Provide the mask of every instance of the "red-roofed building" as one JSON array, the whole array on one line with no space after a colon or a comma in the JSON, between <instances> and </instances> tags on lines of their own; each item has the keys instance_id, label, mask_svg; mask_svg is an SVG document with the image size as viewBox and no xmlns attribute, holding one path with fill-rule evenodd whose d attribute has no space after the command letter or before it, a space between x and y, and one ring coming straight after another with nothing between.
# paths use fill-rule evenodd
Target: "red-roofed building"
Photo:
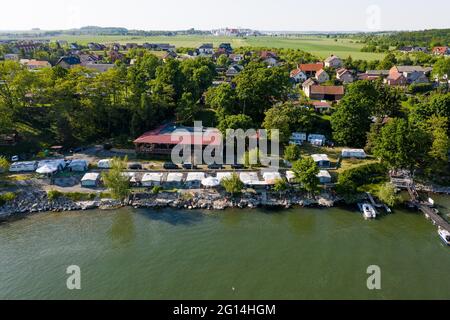
<instances>
[{"instance_id":1,"label":"red-roofed building","mask_svg":"<svg viewBox=\"0 0 450 320\"><path fill-rule=\"evenodd\" d=\"M172 124L167 124L146 133L134 141L136 148L136 153L141 154L166 155L170 155L173 148L177 145L191 145L192 147L200 145L204 148L207 146L220 146L222 143L222 135L219 130L211 128L204 128L198 132L194 128L190 127L176 126Z\"/></svg>"},{"instance_id":2,"label":"red-roofed building","mask_svg":"<svg viewBox=\"0 0 450 320\"><path fill-rule=\"evenodd\" d=\"M316 100L322 100L335 101L340 100L344 96L345 90L343 86L327 86L317 85L311 78L303 84L303 90L308 98Z\"/></svg>"},{"instance_id":3,"label":"red-roofed building","mask_svg":"<svg viewBox=\"0 0 450 320\"><path fill-rule=\"evenodd\" d=\"M309 77L314 77L318 71L322 70L324 67L324 63L320 62L316 63L304 64L300 64L299 69L303 72Z\"/></svg>"},{"instance_id":4,"label":"red-roofed building","mask_svg":"<svg viewBox=\"0 0 450 320\"><path fill-rule=\"evenodd\" d=\"M450 48L446 46L443 46L439 47L434 47L432 52L433 52L434 55L450 55Z\"/></svg>"}]
</instances>

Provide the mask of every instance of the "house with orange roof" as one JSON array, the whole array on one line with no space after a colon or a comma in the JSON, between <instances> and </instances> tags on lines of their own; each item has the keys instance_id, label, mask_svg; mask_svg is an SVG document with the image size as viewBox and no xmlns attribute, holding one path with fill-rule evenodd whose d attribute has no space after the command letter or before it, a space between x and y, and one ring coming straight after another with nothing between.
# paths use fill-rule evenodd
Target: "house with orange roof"
<instances>
[{"instance_id":1,"label":"house with orange roof","mask_svg":"<svg viewBox=\"0 0 450 320\"><path fill-rule=\"evenodd\" d=\"M440 46L438 47L434 47L432 51L434 55L439 55L441 56L450 55L450 48L446 46Z\"/></svg>"},{"instance_id":2,"label":"house with orange roof","mask_svg":"<svg viewBox=\"0 0 450 320\"><path fill-rule=\"evenodd\" d=\"M50 68L52 67L50 63L47 61L41 61L33 59L29 60L30 59L21 59L20 62L23 65L29 70L37 70L45 68Z\"/></svg>"}]
</instances>

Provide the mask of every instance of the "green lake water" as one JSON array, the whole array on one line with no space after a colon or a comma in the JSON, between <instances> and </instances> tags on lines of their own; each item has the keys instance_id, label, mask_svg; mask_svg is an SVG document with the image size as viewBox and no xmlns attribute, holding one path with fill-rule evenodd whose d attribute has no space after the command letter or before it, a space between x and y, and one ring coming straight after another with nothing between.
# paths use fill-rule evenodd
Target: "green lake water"
<instances>
[{"instance_id":1,"label":"green lake water","mask_svg":"<svg viewBox=\"0 0 450 320\"><path fill-rule=\"evenodd\" d=\"M399 210L376 221L365 221L358 212L342 209L297 209L276 211L258 210L233 210L214 212L163 210L157 211L126 208L115 211L91 211L59 214L51 213L33 215L25 219L0 225L0 299L279 299L450 299L450 248L444 246L438 237L436 228L419 213ZM77 264L81 269L81 291L71 291L66 288L66 267ZM382 290L377 291L367 290L367 268L371 265L380 265ZM436 197L444 213L450 213L450 198Z\"/></svg>"}]
</instances>

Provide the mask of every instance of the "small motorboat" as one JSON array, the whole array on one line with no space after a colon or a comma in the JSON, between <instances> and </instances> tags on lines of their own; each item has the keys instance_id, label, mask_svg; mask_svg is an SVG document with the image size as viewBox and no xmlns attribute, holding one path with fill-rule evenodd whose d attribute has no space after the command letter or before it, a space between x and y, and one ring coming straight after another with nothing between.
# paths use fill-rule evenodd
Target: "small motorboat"
<instances>
[{"instance_id":1,"label":"small motorboat","mask_svg":"<svg viewBox=\"0 0 450 320\"><path fill-rule=\"evenodd\" d=\"M438 233L443 242L448 246L450 246L450 232L449 232L446 230L439 228Z\"/></svg>"},{"instance_id":2,"label":"small motorboat","mask_svg":"<svg viewBox=\"0 0 450 320\"><path fill-rule=\"evenodd\" d=\"M378 216L377 215L375 208L371 205L366 203L362 205L362 209L363 215L365 219L374 219Z\"/></svg>"}]
</instances>

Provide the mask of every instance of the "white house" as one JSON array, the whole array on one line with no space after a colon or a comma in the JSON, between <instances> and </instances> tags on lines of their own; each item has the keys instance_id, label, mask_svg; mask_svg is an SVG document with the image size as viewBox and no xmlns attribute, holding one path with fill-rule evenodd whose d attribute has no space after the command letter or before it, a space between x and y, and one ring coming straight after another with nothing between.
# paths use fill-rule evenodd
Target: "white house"
<instances>
[{"instance_id":1,"label":"white house","mask_svg":"<svg viewBox=\"0 0 450 320\"><path fill-rule=\"evenodd\" d=\"M325 154L312 154L314 155L310 155L320 168L329 168L331 165L331 163L327 155Z\"/></svg>"},{"instance_id":2,"label":"white house","mask_svg":"<svg viewBox=\"0 0 450 320\"><path fill-rule=\"evenodd\" d=\"M326 138L324 135L316 134L310 134L308 137L308 142L313 145L319 146L323 146L326 142Z\"/></svg>"},{"instance_id":3,"label":"white house","mask_svg":"<svg viewBox=\"0 0 450 320\"><path fill-rule=\"evenodd\" d=\"M332 182L332 178L329 172L325 170L321 170L317 176L318 177L321 184L327 184Z\"/></svg>"},{"instance_id":4,"label":"white house","mask_svg":"<svg viewBox=\"0 0 450 320\"><path fill-rule=\"evenodd\" d=\"M302 145L306 140L307 142L307 134L305 133L303 133L293 132L290 138L289 144L294 145Z\"/></svg>"},{"instance_id":5,"label":"white house","mask_svg":"<svg viewBox=\"0 0 450 320\"><path fill-rule=\"evenodd\" d=\"M86 173L81 180L81 186L87 188L91 188L96 187L99 185L100 181L100 174L98 173Z\"/></svg>"},{"instance_id":6,"label":"white house","mask_svg":"<svg viewBox=\"0 0 450 320\"><path fill-rule=\"evenodd\" d=\"M330 68L336 68L334 69L340 68L344 65L343 64L342 60L338 57L334 55L332 55L326 59L325 62L325 67Z\"/></svg>"},{"instance_id":7,"label":"white house","mask_svg":"<svg viewBox=\"0 0 450 320\"><path fill-rule=\"evenodd\" d=\"M35 161L31 161L27 162L16 162L11 164L9 170L11 172L30 172L35 171L38 167L38 163Z\"/></svg>"},{"instance_id":8,"label":"white house","mask_svg":"<svg viewBox=\"0 0 450 320\"><path fill-rule=\"evenodd\" d=\"M142 178L141 181L142 186L145 187L149 187L160 186L162 181L163 173L145 173Z\"/></svg>"},{"instance_id":9,"label":"white house","mask_svg":"<svg viewBox=\"0 0 450 320\"><path fill-rule=\"evenodd\" d=\"M364 150L362 149L343 149L341 154L342 158L354 158L365 159L367 156Z\"/></svg>"},{"instance_id":10,"label":"white house","mask_svg":"<svg viewBox=\"0 0 450 320\"><path fill-rule=\"evenodd\" d=\"M110 169L111 167L111 161L113 160L109 159L103 159L99 161L98 162L97 167L101 169Z\"/></svg>"},{"instance_id":11,"label":"white house","mask_svg":"<svg viewBox=\"0 0 450 320\"><path fill-rule=\"evenodd\" d=\"M290 76L290 77L294 82L298 83L302 83L308 79L307 75L299 68L296 69L291 71Z\"/></svg>"},{"instance_id":12,"label":"white house","mask_svg":"<svg viewBox=\"0 0 450 320\"><path fill-rule=\"evenodd\" d=\"M318 71L315 76L315 77L319 84L326 82L330 80L330 78L327 72L323 69L322 69Z\"/></svg>"},{"instance_id":13,"label":"white house","mask_svg":"<svg viewBox=\"0 0 450 320\"><path fill-rule=\"evenodd\" d=\"M4 56L4 60L7 61L14 61L18 62L19 60L19 55L17 54L5 54Z\"/></svg>"},{"instance_id":14,"label":"white house","mask_svg":"<svg viewBox=\"0 0 450 320\"><path fill-rule=\"evenodd\" d=\"M200 55L212 55L214 54L214 50L213 45L212 43L208 43L206 44L202 44L198 49L198 51Z\"/></svg>"}]
</instances>

